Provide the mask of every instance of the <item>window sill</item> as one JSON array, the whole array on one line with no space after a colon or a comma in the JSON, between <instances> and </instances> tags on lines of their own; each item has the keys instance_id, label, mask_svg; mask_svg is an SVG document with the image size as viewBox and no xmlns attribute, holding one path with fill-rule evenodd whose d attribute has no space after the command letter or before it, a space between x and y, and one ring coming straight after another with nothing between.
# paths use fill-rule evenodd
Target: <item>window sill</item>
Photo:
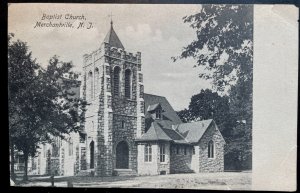
<instances>
[{"instance_id":1,"label":"window sill","mask_svg":"<svg viewBox=\"0 0 300 193\"><path fill-rule=\"evenodd\" d=\"M164 165L168 165L168 162L160 162L160 164Z\"/></svg>"}]
</instances>

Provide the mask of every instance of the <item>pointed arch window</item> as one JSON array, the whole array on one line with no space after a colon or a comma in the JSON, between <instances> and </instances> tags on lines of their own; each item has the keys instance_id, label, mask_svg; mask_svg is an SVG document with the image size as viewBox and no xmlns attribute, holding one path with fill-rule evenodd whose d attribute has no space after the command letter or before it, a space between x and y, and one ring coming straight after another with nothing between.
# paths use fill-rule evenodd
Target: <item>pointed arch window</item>
<instances>
[{"instance_id":1,"label":"pointed arch window","mask_svg":"<svg viewBox=\"0 0 300 193\"><path fill-rule=\"evenodd\" d=\"M90 71L88 75L89 80L90 94L89 92L90 96L90 99L93 99L93 73Z\"/></svg>"},{"instance_id":2,"label":"pointed arch window","mask_svg":"<svg viewBox=\"0 0 300 193\"><path fill-rule=\"evenodd\" d=\"M129 69L128 68L125 72L125 97L127 98L131 98L131 70Z\"/></svg>"},{"instance_id":3,"label":"pointed arch window","mask_svg":"<svg viewBox=\"0 0 300 193\"><path fill-rule=\"evenodd\" d=\"M95 68L95 94L99 93L100 88L99 87L99 69L97 68Z\"/></svg>"},{"instance_id":4,"label":"pointed arch window","mask_svg":"<svg viewBox=\"0 0 300 193\"><path fill-rule=\"evenodd\" d=\"M215 152L214 147L214 142L213 141L209 141L208 146L208 158L214 158L214 150Z\"/></svg>"},{"instance_id":5,"label":"pointed arch window","mask_svg":"<svg viewBox=\"0 0 300 193\"><path fill-rule=\"evenodd\" d=\"M120 71L121 71L120 67L116 66L114 69L114 94L115 96L119 96L120 86L119 87L120 83Z\"/></svg>"}]
</instances>

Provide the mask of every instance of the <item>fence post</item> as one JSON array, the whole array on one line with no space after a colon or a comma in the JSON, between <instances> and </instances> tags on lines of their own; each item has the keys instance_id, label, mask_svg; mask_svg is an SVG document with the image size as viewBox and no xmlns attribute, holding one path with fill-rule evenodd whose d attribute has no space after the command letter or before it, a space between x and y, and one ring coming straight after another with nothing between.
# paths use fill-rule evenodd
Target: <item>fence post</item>
<instances>
[{"instance_id":1,"label":"fence post","mask_svg":"<svg viewBox=\"0 0 300 193\"><path fill-rule=\"evenodd\" d=\"M67 187L73 187L73 184L70 178L67 182Z\"/></svg>"},{"instance_id":2,"label":"fence post","mask_svg":"<svg viewBox=\"0 0 300 193\"><path fill-rule=\"evenodd\" d=\"M52 174L50 178L51 180L51 186L54 187L54 175Z\"/></svg>"}]
</instances>

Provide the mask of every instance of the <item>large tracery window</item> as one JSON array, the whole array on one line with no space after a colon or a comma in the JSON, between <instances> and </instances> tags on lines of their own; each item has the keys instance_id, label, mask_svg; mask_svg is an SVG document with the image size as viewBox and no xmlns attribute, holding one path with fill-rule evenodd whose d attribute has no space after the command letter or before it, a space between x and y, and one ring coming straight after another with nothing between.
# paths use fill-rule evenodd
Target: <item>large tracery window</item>
<instances>
[{"instance_id":1,"label":"large tracery window","mask_svg":"<svg viewBox=\"0 0 300 193\"><path fill-rule=\"evenodd\" d=\"M116 66L114 69L114 95L117 96L119 95L119 93L120 87L119 89L120 81L120 67Z\"/></svg>"},{"instance_id":2,"label":"large tracery window","mask_svg":"<svg viewBox=\"0 0 300 193\"><path fill-rule=\"evenodd\" d=\"M125 72L125 96L126 98L130 98L131 96L131 72L128 68Z\"/></svg>"}]
</instances>

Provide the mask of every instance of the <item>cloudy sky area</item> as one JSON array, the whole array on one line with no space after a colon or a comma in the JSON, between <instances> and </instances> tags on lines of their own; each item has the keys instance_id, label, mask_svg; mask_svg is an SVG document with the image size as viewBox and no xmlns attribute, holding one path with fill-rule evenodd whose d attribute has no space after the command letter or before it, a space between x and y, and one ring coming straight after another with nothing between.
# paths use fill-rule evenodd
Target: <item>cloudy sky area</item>
<instances>
[{"instance_id":1,"label":"cloudy sky area","mask_svg":"<svg viewBox=\"0 0 300 193\"><path fill-rule=\"evenodd\" d=\"M107 15L113 14L114 28L126 50L132 52L140 51L142 54L142 69L144 77L145 92L158 95L165 96L169 101L175 110L180 110L187 107L190 101L191 96L200 92L201 89L210 88L210 84L206 81L199 79L198 75L201 69L193 67L196 61L192 59L180 60L174 63L171 59L172 56L178 56L181 52L183 47L187 45L196 38L196 32L187 24L183 23L182 17L198 12L202 8L198 5L111 5L87 4L83 5L77 4L13 4L9 6L8 27L9 33L14 33L15 37L23 41L27 42L33 55L42 66L46 66L50 57L57 55L64 61L72 61L77 71L81 73L83 57L82 56L95 50L99 47L110 27L110 19ZM43 14L62 14L83 15L86 19L94 24L94 28L90 29L62 28L34 28L36 22L41 20ZM79 21L74 20L70 20L76 27ZM53 23L61 20L52 20ZM68 21L62 18L62 22Z\"/></svg>"}]
</instances>

